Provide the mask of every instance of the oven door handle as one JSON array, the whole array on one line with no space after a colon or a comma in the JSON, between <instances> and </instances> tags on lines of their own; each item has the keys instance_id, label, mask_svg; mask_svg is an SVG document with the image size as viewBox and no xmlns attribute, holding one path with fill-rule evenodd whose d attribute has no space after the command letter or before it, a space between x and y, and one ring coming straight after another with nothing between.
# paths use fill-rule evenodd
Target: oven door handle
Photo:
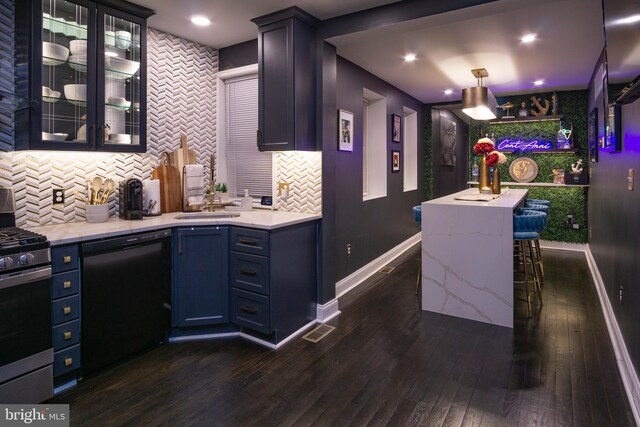
<instances>
[{"instance_id":1,"label":"oven door handle","mask_svg":"<svg viewBox=\"0 0 640 427\"><path fill-rule=\"evenodd\" d=\"M52 274L52 270L50 266L39 268L33 270L25 271L7 275L3 276L0 276L0 289L5 289L13 286L26 284L34 282L40 280L47 279L51 278Z\"/></svg>"}]
</instances>

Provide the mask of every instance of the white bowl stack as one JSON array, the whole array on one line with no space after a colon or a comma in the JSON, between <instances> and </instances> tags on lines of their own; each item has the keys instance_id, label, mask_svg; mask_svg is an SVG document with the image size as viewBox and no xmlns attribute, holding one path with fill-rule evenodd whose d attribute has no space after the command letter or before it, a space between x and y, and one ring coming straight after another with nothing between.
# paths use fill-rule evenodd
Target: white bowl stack
<instances>
[{"instance_id":1,"label":"white bowl stack","mask_svg":"<svg viewBox=\"0 0 640 427\"><path fill-rule=\"evenodd\" d=\"M109 137L109 141L110 143L123 144L131 144L131 135L129 134L110 134Z\"/></svg>"},{"instance_id":2,"label":"white bowl stack","mask_svg":"<svg viewBox=\"0 0 640 427\"><path fill-rule=\"evenodd\" d=\"M64 86L64 92L65 96L69 102L75 105L85 105L87 97L86 92L86 84L69 84Z\"/></svg>"},{"instance_id":3,"label":"white bowl stack","mask_svg":"<svg viewBox=\"0 0 640 427\"><path fill-rule=\"evenodd\" d=\"M64 46L58 44L47 42L43 42L43 65L54 66L59 65L67 61L69 54L69 49Z\"/></svg>"}]
</instances>

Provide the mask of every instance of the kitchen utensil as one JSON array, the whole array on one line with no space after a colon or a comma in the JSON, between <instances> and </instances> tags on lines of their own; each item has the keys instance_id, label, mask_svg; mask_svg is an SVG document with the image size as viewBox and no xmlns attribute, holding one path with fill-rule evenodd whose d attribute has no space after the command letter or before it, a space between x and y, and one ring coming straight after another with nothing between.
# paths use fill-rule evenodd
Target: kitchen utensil
<instances>
[{"instance_id":1,"label":"kitchen utensil","mask_svg":"<svg viewBox=\"0 0 640 427\"><path fill-rule=\"evenodd\" d=\"M169 157L167 152L163 153L157 168L152 171L152 178L160 180L160 195L161 209L162 213L176 212L181 210L181 183L180 174L176 168L169 163Z\"/></svg>"},{"instance_id":2,"label":"kitchen utensil","mask_svg":"<svg viewBox=\"0 0 640 427\"><path fill-rule=\"evenodd\" d=\"M112 179L108 179L104 182L103 187L103 192L101 200L100 204L101 203L106 204L108 201L108 197L115 187L115 181Z\"/></svg>"},{"instance_id":3,"label":"kitchen utensil","mask_svg":"<svg viewBox=\"0 0 640 427\"><path fill-rule=\"evenodd\" d=\"M97 176L92 179L91 184L91 188L92 194L91 198L92 202L91 204L98 204L98 194L102 187L103 182L101 178Z\"/></svg>"}]
</instances>

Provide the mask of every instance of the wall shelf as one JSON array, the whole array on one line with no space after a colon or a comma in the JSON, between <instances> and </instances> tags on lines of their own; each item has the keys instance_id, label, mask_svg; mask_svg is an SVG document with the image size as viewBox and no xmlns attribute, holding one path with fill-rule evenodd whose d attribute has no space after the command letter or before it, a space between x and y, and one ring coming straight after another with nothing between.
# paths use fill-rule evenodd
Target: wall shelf
<instances>
[{"instance_id":1,"label":"wall shelf","mask_svg":"<svg viewBox=\"0 0 640 427\"><path fill-rule=\"evenodd\" d=\"M564 115L547 115L543 116L531 116L523 117L505 118L501 118L494 120L489 121L488 124L518 123L529 122L552 121L558 121L562 119Z\"/></svg>"}]
</instances>

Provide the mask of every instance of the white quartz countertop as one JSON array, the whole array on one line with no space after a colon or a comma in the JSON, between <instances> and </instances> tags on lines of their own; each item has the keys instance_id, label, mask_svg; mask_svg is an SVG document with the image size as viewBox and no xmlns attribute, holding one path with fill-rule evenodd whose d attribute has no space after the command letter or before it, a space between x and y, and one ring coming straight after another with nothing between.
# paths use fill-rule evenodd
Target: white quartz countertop
<instances>
[{"instance_id":1,"label":"white quartz countertop","mask_svg":"<svg viewBox=\"0 0 640 427\"><path fill-rule=\"evenodd\" d=\"M101 223L76 222L61 224L32 227L27 229L47 236L52 245L60 245L111 237L140 232L183 226L229 225L271 230L309 221L321 219L321 214L308 214L254 209L247 212L240 212L240 217L223 218L175 219L183 213L179 212L169 213L154 217L145 217L141 220L125 220L112 217L109 221Z\"/></svg>"},{"instance_id":2,"label":"white quartz countertop","mask_svg":"<svg viewBox=\"0 0 640 427\"><path fill-rule=\"evenodd\" d=\"M472 207L485 206L491 208L505 208L512 209L515 207L526 197L528 190L524 189L513 189L503 190L503 194L496 198L490 201L480 201L456 200L455 197L480 194L477 188L469 188L459 192L450 194L439 198L424 202L423 205L447 205L464 207L465 206L474 206Z\"/></svg>"}]
</instances>

